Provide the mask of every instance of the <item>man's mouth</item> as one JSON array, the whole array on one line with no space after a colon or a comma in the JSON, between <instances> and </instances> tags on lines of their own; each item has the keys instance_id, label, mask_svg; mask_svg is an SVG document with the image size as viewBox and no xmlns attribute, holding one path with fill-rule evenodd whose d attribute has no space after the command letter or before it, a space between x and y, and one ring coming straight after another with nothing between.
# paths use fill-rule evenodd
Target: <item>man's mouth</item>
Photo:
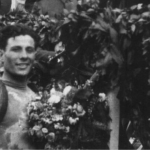
<instances>
[{"instance_id":1,"label":"man's mouth","mask_svg":"<svg viewBox=\"0 0 150 150\"><path fill-rule=\"evenodd\" d=\"M25 69L30 65L27 63L23 63L21 64L17 64L17 66L21 69Z\"/></svg>"}]
</instances>

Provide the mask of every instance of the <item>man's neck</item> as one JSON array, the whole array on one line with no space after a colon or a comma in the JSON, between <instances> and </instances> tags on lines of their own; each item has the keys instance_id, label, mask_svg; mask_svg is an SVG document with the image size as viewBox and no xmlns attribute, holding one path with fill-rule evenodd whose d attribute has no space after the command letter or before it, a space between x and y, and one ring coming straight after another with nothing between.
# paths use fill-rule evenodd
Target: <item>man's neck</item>
<instances>
[{"instance_id":1,"label":"man's neck","mask_svg":"<svg viewBox=\"0 0 150 150\"><path fill-rule=\"evenodd\" d=\"M2 79L6 84L6 85L15 87L18 88L16 87L21 88L26 88L27 86L27 77L25 76L19 76L13 75L9 73L8 74L5 70L2 77Z\"/></svg>"}]
</instances>

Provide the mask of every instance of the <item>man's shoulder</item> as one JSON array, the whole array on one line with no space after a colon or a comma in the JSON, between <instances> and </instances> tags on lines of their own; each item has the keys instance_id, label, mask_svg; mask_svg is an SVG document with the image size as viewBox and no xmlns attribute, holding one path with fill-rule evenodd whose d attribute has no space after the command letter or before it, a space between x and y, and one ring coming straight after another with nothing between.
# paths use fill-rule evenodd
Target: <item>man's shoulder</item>
<instances>
[{"instance_id":1,"label":"man's shoulder","mask_svg":"<svg viewBox=\"0 0 150 150\"><path fill-rule=\"evenodd\" d=\"M0 81L2 84L3 82L5 86L9 97L15 97L15 98L19 97L25 99L23 98L28 99L34 99L37 95L34 91L33 89L32 91L32 88L28 86L24 87L18 87L15 85L14 87L12 83L10 84L9 82L3 81L3 80L0 76Z\"/></svg>"},{"instance_id":2,"label":"man's shoulder","mask_svg":"<svg viewBox=\"0 0 150 150\"><path fill-rule=\"evenodd\" d=\"M27 86L27 90L32 96L36 96L36 94L31 88Z\"/></svg>"},{"instance_id":3,"label":"man's shoulder","mask_svg":"<svg viewBox=\"0 0 150 150\"><path fill-rule=\"evenodd\" d=\"M9 99L11 99L17 101L23 101L21 102L26 101L26 102L34 99L35 99L36 95L36 93L35 93L28 87L25 88L27 89L19 89L11 87L6 85L6 87L8 94Z\"/></svg>"}]
</instances>

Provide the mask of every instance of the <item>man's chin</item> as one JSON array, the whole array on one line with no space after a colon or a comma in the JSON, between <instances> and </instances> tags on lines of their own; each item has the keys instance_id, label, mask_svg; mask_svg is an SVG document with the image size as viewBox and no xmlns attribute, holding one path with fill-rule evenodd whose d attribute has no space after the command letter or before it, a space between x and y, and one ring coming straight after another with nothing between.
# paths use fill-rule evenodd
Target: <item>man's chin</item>
<instances>
[{"instance_id":1,"label":"man's chin","mask_svg":"<svg viewBox=\"0 0 150 150\"><path fill-rule=\"evenodd\" d=\"M16 75L18 76L22 77L20 76L24 77L28 76L29 73L20 73Z\"/></svg>"},{"instance_id":2,"label":"man's chin","mask_svg":"<svg viewBox=\"0 0 150 150\"><path fill-rule=\"evenodd\" d=\"M15 74L14 75L19 76L22 77L20 76L24 77L28 76L29 72L30 71L20 71Z\"/></svg>"}]
</instances>

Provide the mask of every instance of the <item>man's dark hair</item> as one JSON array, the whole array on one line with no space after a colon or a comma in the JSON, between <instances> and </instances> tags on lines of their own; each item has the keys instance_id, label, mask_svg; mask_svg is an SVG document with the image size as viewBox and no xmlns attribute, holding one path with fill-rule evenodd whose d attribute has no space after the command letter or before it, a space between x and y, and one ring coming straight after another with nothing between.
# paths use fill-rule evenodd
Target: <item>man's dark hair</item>
<instances>
[{"instance_id":1,"label":"man's dark hair","mask_svg":"<svg viewBox=\"0 0 150 150\"><path fill-rule=\"evenodd\" d=\"M35 43L35 47L36 49L39 43L39 37L32 29L25 25L19 24L15 24L17 25L9 25L3 28L0 32L0 49L4 49L3 50L5 49L7 45L8 39L13 37L15 38L17 36L24 35L28 35L32 37Z\"/></svg>"}]
</instances>

